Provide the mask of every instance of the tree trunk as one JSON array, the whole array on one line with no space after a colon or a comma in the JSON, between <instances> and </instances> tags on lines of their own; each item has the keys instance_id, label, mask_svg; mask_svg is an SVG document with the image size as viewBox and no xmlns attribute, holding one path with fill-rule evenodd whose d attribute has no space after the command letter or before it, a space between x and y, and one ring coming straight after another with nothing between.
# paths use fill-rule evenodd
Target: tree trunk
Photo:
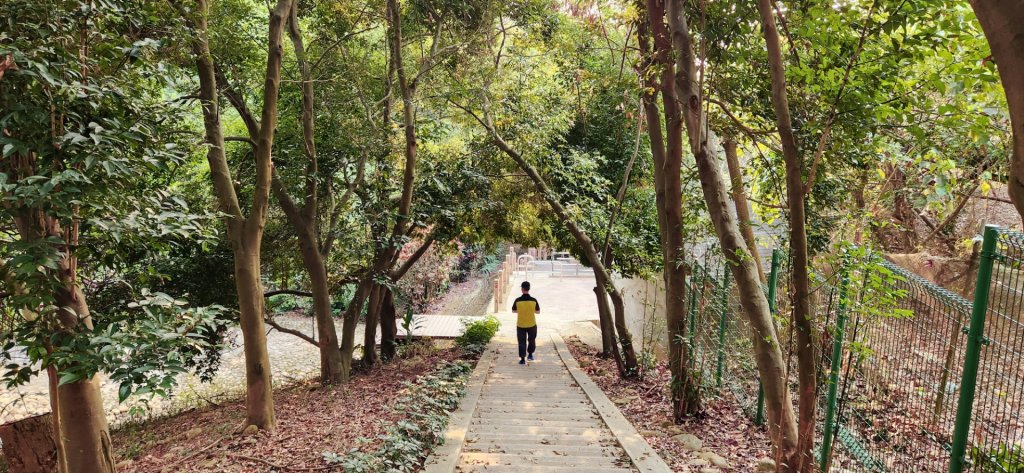
<instances>
[{"instance_id":1,"label":"tree trunk","mask_svg":"<svg viewBox=\"0 0 1024 473\"><path fill-rule=\"evenodd\" d=\"M808 472L815 470L813 451L814 446L817 390L816 333L810 309L809 257L806 232L805 189L803 179L803 157L797 145L793 131L786 89L785 67L771 0L758 0L758 9L761 17L768 54L772 84L772 98L785 164L790 230L790 249L792 261L792 318L796 334L796 349L798 361L799 403L798 443L794 458L783 458L787 469L793 471Z\"/></svg>"},{"instance_id":2,"label":"tree trunk","mask_svg":"<svg viewBox=\"0 0 1024 473\"><path fill-rule=\"evenodd\" d=\"M332 303L326 269L321 255L316 246L316 240L311 232L306 232L305 236L300 235L300 248L304 265L310 280L310 288L313 295L314 315L316 322L320 355L321 384L326 385L342 382L344 377L342 372L341 355L337 333L332 312Z\"/></svg>"},{"instance_id":3,"label":"tree trunk","mask_svg":"<svg viewBox=\"0 0 1024 473\"><path fill-rule=\"evenodd\" d=\"M56 473L58 469L58 453L51 415L46 413L6 424L0 425L0 442L3 446L3 453L7 461L7 467L11 473Z\"/></svg>"},{"instance_id":4,"label":"tree trunk","mask_svg":"<svg viewBox=\"0 0 1024 473\"><path fill-rule=\"evenodd\" d=\"M302 107L301 120L304 153L308 159L305 174L305 195L301 209L292 199L280 178L275 173L272 178L272 189L289 222L298 235L303 264L309 277L314 306L314 316L317 328L321 367L321 384L328 385L342 381L341 353L338 344L338 338L332 314L331 298L325 262L330 250L329 245L319 248L317 235L320 222L318 211L318 190L319 168L315 142L314 98L313 83L297 15L297 2L292 5L288 23L288 31L299 66L301 78ZM336 218L328 230L332 233Z\"/></svg>"},{"instance_id":5,"label":"tree trunk","mask_svg":"<svg viewBox=\"0 0 1024 473\"><path fill-rule=\"evenodd\" d=\"M376 350L376 338L380 317L379 318L382 296L382 287L378 284L374 283L371 288L367 300L367 307L365 321L363 353L361 364L364 368L373 368L378 362Z\"/></svg>"},{"instance_id":6,"label":"tree trunk","mask_svg":"<svg viewBox=\"0 0 1024 473\"><path fill-rule=\"evenodd\" d=\"M98 381L94 378L68 383L58 387L57 396L59 419L59 437L69 470L79 473L111 473L115 471L112 445ZM83 293L74 281L73 266L67 259L61 262L62 279L64 284L55 294L55 304L61 308L57 312L64 330L93 330L88 306Z\"/></svg>"},{"instance_id":7,"label":"tree trunk","mask_svg":"<svg viewBox=\"0 0 1024 473\"><path fill-rule=\"evenodd\" d=\"M751 326L751 337L758 369L764 391L770 436L779 452L789 452L796 448L797 426L784 375L785 366L767 299L761 289L757 271L751 258L740 257L747 252L736 218L730 213L725 182L720 169L720 165L711 153L705 118L701 109L701 92L696 80L696 63L682 1L670 0L668 18L672 34L672 43L676 51L677 74L675 78L679 103L684 105L685 122L705 201L724 255L736 282L743 311Z\"/></svg>"},{"instance_id":8,"label":"tree trunk","mask_svg":"<svg viewBox=\"0 0 1024 473\"><path fill-rule=\"evenodd\" d=\"M671 59L672 47L668 29L664 21L665 13L665 0L648 0L647 5L654 48L652 57L660 68L660 78L656 81L661 93L666 132L664 157L661 163L655 162L654 176L656 181L660 181L664 193L663 204L657 210L664 216L658 220L664 225L662 245L664 260L664 277L666 285L666 315L670 338L669 363L673 376L673 413L676 421L698 414L701 408L699 386L691 371L690 350L684 346L687 339L686 286L685 282L687 269L682 254L683 241L681 187L682 140L683 118L680 112L675 83L674 65Z\"/></svg>"},{"instance_id":9,"label":"tree trunk","mask_svg":"<svg viewBox=\"0 0 1024 473\"><path fill-rule=\"evenodd\" d=\"M72 382L57 387L58 373L54 366L47 366L53 417L53 428L58 444L57 466L68 472L72 467L75 472L92 473L111 473L115 471L109 431L98 383L94 378ZM66 228L62 227L59 220L36 208L20 208L14 223L21 240L27 242L38 242L46 238L57 239L66 242L64 257L58 261L55 275L61 283L53 292L54 314L54 331L69 333L81 331L91 331L93 327L87 301L77 282L77 259L72 252L72 245L78 245L78 225L76 220Z\"/></svg>"},{"instance_id":10,"label":"tree trunk","mask_svg":"<svg viewBox=\"0 0 1024 473\"><path fill-rule=\"evenodd\" d=\"M619 342L623 348L623 358L621 362L622 368L626 376L632 377L638 375L638 363L630 332L626 324L624 303L620 292L613 287L608 293L611 300L614 311L614 323L616 331L619 335ZM610 282L605 281L607 286L611 286Z\"/></svg>"},{"instance_id":11,"label":"tree trunk","mask_svg":"<svg viewBox=\"0 0 1024 473\"><path fill-rule=\"evenodd\" d=\"M728 137L723 143L731 182L731 192L740 229L747 246L749 253L754 260L761 283L766 283L767 281L753 230L751 217L743 179L742 170L739 164L736 141Z\"/></svg>"},{"instance_id":12,"label":"tree trunk","mask_svg":"<svg viewBox=\"0 0 1024 473\"><path fill-rule=\"evenodd\" d=\"M356 330L360 315L368 298L370 287L372 283L368 278L359 282L356 291L345 312L343 322L341 346L341 366L342 382L347 382L350 378L353 365L353 356L355 348L355 344Z\"/></svg>"},{"instance_id":13,"label":"tree trunk","mask_svg":"<svg viewBox=\"0 0 1024 473\"><path fill-rule=\"evenodd\" d=\"M389 288L382 288L383 296L381 299L381 304L379 322L381 330L381 349L380 357L382 362L387 362L395 358L397 350L397 323L396 310L393 291Z\"/></svg>"},{"instance_id":14,"label":"tree trunk","mask_svg":"<svg viewBox=\"0 0 1024 473\"><path fill-rule=\"evenodd\" d=\"M59 380L56 368L52 366L47 367L48 387L48 393L51 410L51 434L56 443L57 457L57 470L63 473L69 471L67 463L67 458L64 447L60 440L61 425L59 400L57 395Z\"/></svg>"},{"instance_id":15,"label":"tree trunk","mask_svg":"<svg viewBox=\"0 0 1024 473\"><path fill-rule=\"evenodd\" d=\"M597 301L599 320L602 338L602 356L607 357L615 357L619 369L622 370L621 362L621 358L617 352L617 348L614 337L614 326L608 300L608 295L603 285L598 284L593 288Z\"/></svg>"},{"instance_id":16,"label":"tree trunk","mask_svg":"<svg viewBox=\"0 0 1024 473\"><path fill-rule=\"evenodd\" d=\"M269 14L267 59L263 91L263 106L259 123L244 106L244 102L236 105L255 145L255 182L249 216L243 214L227 159L219 109L219 96L216 69L209 46L208 31L209 4L207 0L199 0L196 9L174 3L195 32L192 41L199 81L207 154L211 177L220 208L227 216L228 236L232 243L246 370L246 425L269 430L275 427L272 384L263 318L265 312L260 263L260 249L273 179L272 151L276 127L283 48L282 41L284 23L290 16L293 3L289 0L279 0Z\"/></svg>"},{"instance_id":17,"label":"tree trunk","mask_svg":"<svg viewBox=\"0 0 1024 473\"><path fill-rule=\"evenodd\" d=\"M246 377L246 424L242 427L255 426L260 429L272 430L276 424L273 405L273 391L270 362L266 341L266 333L263 318L265 311L262 285L260 275L259 242L254 250L244 246L236 247L234 253L236 288L239 301L240 323L242 335Z\"/></svg>"},{"instance_id":18,"label":"tree trunk","mask_svg":"<svg viewBox=\"0 0 1024 473\"><path fill-rule=\"evenodd\" d=\"M991 49L1007 99L1013 135L1013 147L1008 185L1009 195L1019 214L1024 218L1024 5L1020 1L1006 0L969 0L978 18Z\"/></svg>"}]
</instances>

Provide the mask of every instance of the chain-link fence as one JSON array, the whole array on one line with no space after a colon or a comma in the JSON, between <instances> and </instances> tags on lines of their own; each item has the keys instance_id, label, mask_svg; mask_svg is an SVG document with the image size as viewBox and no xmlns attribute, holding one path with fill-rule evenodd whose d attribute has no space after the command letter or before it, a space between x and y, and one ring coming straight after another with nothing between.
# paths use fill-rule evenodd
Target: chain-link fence
<instances>
[{"instance_id":1,"label":"chain-link fence","mask_svg":"<svg viewBox=\"0 0 1024 473\"><path fill-rule=\"evenodd\" d=\"M978 282L963 294L954 293L867 251L849 248L843 259L812 274L811 307L819 333L814 355L819 364L819 457L823 471L1024 473L1024 303L1024 234L987 227L980 250L964 276ZM710 247L688 263L691 267L687 298L691 360L705 393L728 395L759 423L764 419L749 329L721 253ZM774 312L789 314L788 262L776 249L765 289ZM780 341L791 361L792 339L788 316L776 317ZM795 360L789 375L795 377Z\"/></svg>"}]
</instances>

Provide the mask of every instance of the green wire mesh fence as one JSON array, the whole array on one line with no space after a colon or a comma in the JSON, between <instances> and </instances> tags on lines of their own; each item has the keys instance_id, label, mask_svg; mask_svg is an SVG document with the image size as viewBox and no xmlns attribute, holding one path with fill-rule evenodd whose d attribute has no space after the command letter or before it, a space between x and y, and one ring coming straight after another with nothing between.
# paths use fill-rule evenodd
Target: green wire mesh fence
<instances>
[{"instance_id":1,"label":"green wire mesh fence","mask_svg":"<svg viewBox=\"0 0 1024 473\"><path fill-rule=\"evenodd\" d=\"M842 263L812 276L811 308L820 332L814 356L819 363L819 458L822 471L865 472L937 472L1024 473L1024 234L987 226L979 257L965 272L978 282L959 295L866 251L849 248ZM763 420L763 407L748 327L721 253L711 247L691 259L687 301L691 363L705 393L730 397L760 424ZM777 327L785 352L792 348L789 314L788 263L776 250L765 290L777 314ZM789 376L795 378L795 360Z\"/></svg>"}]
</instances>

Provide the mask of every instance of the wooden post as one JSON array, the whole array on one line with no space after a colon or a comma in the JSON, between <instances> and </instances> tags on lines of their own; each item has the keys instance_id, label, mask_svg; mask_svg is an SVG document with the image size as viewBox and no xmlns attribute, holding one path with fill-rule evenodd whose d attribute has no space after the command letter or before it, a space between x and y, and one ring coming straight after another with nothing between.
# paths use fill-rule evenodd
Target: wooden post
<instances>
[{"instance_id":1,"label":"wooden post","mask_svg":"<svg viewBox=\"0 0 1024 473\"><path fill-rule=\"evenodd\" d=\"M13 473L57 473L57 449L53 433L53 427L50 412L6 424L0 425L0 441L3 445L3 452L7 462L8 472Z\"/></svg>"}]
</instances>

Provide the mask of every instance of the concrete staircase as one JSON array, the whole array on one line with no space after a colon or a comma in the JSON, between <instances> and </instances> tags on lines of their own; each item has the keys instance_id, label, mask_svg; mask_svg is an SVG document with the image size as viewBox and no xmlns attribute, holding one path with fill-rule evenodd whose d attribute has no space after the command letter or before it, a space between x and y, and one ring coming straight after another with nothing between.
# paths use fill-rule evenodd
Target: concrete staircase
<instances>
[{"instance_id":1,"label":"concrete staircase","mask_svg":"<svg viewBox=\"0 0 1024 473\"><path fill-rule=\"evenodd\" d=\"M479 363L463 406L453 416L446 443L428 460L425 471L429 473L473 472L604 473L623 473L641 471L670 471L588 377L583 382L590 384L582 387L577 376L584 376L560 340L546 336L538 336L537 360L527 365L518 365L516 341L496 339ZM592 401L595 389L604 400L598 404L615 412L604 412ZM634 449L630 453L623 446L622 436L630 437L626 443ZM618 416L611 427L607 420L608 416ZM572 360L568 365L562 358L567 356ZM570 372L570 366L575 367L576 373Z\"/></svg>"},{"instance_id":2,"label":"concrete staircase","mask_svg":"<svg viewBox=\"0 0 1024 473\"><path fill-rule=\"evenodd\" d=\"M543 472L579 471L618 473L631 471L629 459L581 389L564 366L552 343L541 343L535 354L537 360L526 366L517 365L517 346L508 342L499 347L499 356L484 383L480 398L466 437L466 443L455 471L462 472L491 471L514 472L532 471Z\"/></svg>"}]
</instances>

